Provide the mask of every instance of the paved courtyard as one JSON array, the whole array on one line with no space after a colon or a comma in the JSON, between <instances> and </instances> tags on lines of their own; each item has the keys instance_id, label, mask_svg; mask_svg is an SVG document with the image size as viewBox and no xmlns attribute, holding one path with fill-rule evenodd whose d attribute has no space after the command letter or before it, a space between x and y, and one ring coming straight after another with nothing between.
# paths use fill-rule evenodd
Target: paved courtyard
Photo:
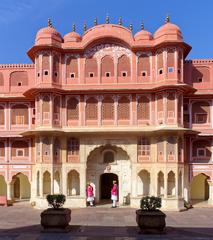
<instances>
[{"instance_id":1,"label":"paved courtyard","mask_svg":"<svg viewBox=\"0 0 213 240\"><path fill-rule=\"evenodd\" d=\"M144 235L140 234L135 221L135 209L123 208L112 209L108 206L104 207L77 209L72 209L72 219L69 233L42 233L40 225L40 214L41 210L34 209L27 204L22 203L11 207L0 207L0 240L8 240L12 239L19 240L33 240L37 239L42 240L49 239L53 240L57 239L75 239L79 240L94 239L94 240L99 239L103 240L108 239L114 239L118 240L125 239L179 239L183 240L188 239L213 239L213 208L196 208L183 212L167 212L167 233L163 235Z\"/></svg>"}]
</instances>

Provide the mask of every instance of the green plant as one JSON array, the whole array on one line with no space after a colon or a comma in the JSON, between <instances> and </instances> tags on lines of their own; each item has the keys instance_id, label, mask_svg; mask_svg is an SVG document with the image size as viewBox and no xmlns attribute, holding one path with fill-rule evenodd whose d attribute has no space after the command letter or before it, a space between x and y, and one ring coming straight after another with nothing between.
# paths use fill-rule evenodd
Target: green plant
<instances>
[{"instance_id":1,"label":"green plant","mask_svg":"<svg viewBox=\"0 0 213 240\"><path fill-rule=\"evenodd\" d=\"M61 208L66 200L66 199L65 195L61 194L49 194L49 196L48 194L46 198L48 202L48 203L52 208L57 209Z\"/></svg>"},{"instance_id":2,"label":"green plant","mask_svg":"<svg viewBox=\"0 0 213 240\"><path fill-rule=\"evenodd\" d=\"M159 208L161 208L161 199L160 197L150 196L145 196L147 197L143 197L141 200L140 204L140 208L143 210L150 211L154 211L158 209Z\"/></svg>"}]
</instances>

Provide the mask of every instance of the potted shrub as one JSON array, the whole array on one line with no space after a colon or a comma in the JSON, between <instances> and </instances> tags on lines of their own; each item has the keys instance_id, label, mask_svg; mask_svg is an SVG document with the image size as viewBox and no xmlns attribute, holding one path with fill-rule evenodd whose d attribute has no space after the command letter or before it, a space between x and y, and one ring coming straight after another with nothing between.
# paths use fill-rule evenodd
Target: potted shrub
<instances>
[{"instance_id":1,"label":"potted shrub","mask_svg":"<svg viewBox=\"0 0 213 240\"><path fill-rule=\"evenodd\" d=\"M147 196L141 199L140 205L140 209L136 210L136 221L142 233L163 233L165 230L166 222L165 220L166 216L163 212L158 209L161 208L161 197Z\"/></svg>"},{"instance_id":2,"label":"potted shrub","mask_svg":"<svg viewBox=\"0 0 213 240\"><path fill-rule=\"evenodd\" d=\"M44 231L63 231L63 232L68 230L69 223L71 220L71 210L67 208L62 208L64 203L66 200L66 199L65 195L61 194L55 194L51 195L47 195L47 199L49 206L51 206L52 207L45 210L41 213L41 224L44 229Z\"/></svg>"}]
</instances>

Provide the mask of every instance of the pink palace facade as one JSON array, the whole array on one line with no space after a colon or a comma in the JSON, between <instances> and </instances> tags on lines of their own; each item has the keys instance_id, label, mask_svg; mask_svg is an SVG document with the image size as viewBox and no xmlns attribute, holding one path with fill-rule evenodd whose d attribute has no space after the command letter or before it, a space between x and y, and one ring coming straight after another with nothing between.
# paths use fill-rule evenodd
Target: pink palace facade
<instances>
[{"instance_id":1,"label":"pink palace facade","mask_svg":"<svg viewBox=\"0 0 213 240\"><path fill-rule=\"evenodd\" d=\"M53 28L50 20L48 26L39 30L36 36L34 46L27 52L33 64L0 64L0 195L7 196L8 200L19 200L28 199L38 208L47 207L45 196L50 193L63 193L67 196L66 206L71 207L82 207L86 205L85 187L88 180L94 185L96 202L109 198L112 180L117 180L119 187L119 202L138 208L140 199L144 195L162 196L163 209L179 210L183 208L183 200L213 204L213 71L213 60L205 59L185 60L191 48L184 40L179 27L169 22L169 18L153 35L142 27L140 31L133 35L131 25L129 29L120 24L110 24L108 18L105 24L98 25L96 20L93 28L85 29L83 36L75 32L75 28L63 37Z\"/></svg>"}]
</instances>

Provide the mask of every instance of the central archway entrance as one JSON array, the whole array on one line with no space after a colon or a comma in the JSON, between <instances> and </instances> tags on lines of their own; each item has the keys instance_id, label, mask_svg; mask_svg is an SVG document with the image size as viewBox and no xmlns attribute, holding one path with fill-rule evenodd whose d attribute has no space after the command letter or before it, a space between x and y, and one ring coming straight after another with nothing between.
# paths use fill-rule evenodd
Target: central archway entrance
<instances>
[{"instance_id":1,"label":"central archway entrance","mask_svg":"<svg viewBox=\"0 0 213 240\"><path fill-rule=\"evenodd\" d=\"M123 199L129 197L131 194L131 162L129 157L126 151L121 148L114 145L107 144L102 146L98 147L91 151L88 157L87 162L86 181L91 183L93 186L95 198L96 203L102 204L109 203L111 196L111 191L113 180L116 180L119 188L118 195L119 193L119 203L123 205Z\"/></svg>"},{"instance_id":2,"label":"central archway entrance","mask_svg":"<svg viewBox=\"0 0 213 240\"><path fill-rule=\"evenodd\" d=\"M111 190L113 185L113 181L116 181L118 186L119 182L118 184L118 176L116 174L110 173L105 173L100 176L100 199L103 200L110 200L111 198Z\"/></svg>"}]
</instances>

